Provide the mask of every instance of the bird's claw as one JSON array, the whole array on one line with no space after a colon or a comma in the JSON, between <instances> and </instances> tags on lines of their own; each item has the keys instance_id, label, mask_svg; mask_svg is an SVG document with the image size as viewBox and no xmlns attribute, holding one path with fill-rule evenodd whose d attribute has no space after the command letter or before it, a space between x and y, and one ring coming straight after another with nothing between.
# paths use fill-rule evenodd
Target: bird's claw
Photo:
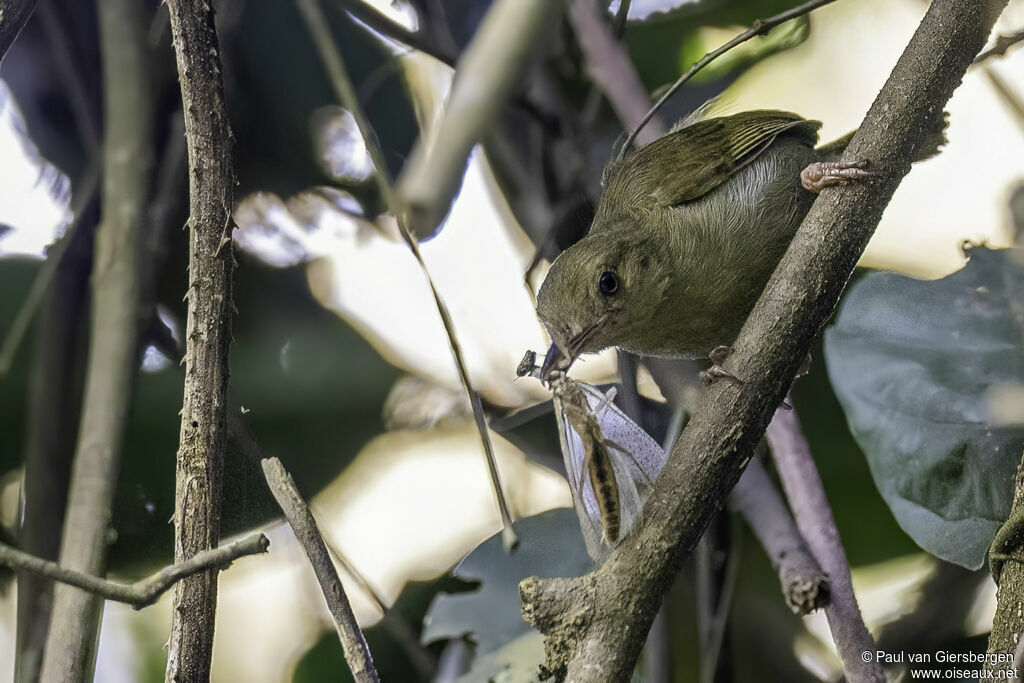
<instances>
[{"instance_id":1,"label":"bird's claw","mask_svg":"<svg viewBox=\"0 0 1024 683\"><path fill-rule=\"evenodd\" d=\"M867 162L861 161L821 161L812 163L802 170L800 176L802 186L810 192L819 193L822 189L834 185L856 182L877 176L878 172L866 170Z\"/></svg>"},{"instance_id":2,"label":"bird's claw","mask_svg":"<svg viewBox=\"0 0 1024 683\"><path fill-rule=\"evenodd\" d=\"M732 351L731 347L725 346L718 346L711 351L708 355L713 364L710 368L700 373L700 379L705 386L709 386L723 379L728 380L742 387L744 382L724 369L721 365Z\"/></svg>"}]
</instances>

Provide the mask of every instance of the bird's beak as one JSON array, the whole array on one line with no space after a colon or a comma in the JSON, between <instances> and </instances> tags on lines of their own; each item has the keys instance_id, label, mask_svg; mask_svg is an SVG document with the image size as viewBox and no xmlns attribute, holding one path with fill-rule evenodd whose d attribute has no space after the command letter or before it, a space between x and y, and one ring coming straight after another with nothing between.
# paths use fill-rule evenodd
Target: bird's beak
<instances>
[{"instance_id":1,"label":"bird's beak","mask_svg":"<svg viewBox=\"0 0 1024 683\"><path fill-rule=\"evenodd\" d=\"M557 343L552 343L547 352L540 371L540 377L543 382L547 382L552 372L567 372L575 359L574 357L568 357L562 353L561 349Z\"/></svg>"}]
</instances>

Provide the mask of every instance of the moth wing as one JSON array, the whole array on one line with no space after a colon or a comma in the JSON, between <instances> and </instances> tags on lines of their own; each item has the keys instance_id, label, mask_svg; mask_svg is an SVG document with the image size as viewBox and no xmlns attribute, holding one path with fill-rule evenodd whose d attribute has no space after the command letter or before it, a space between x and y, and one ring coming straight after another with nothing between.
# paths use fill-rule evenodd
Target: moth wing
<instances>
[{"instance_id":1,"label":"moth wing","mask_svg":"<svg viewBox=\"0 0 1024 683\"><path fill-rule=\"evenodd\" d=\"M605 394L595 387L581 382L580 385L592 410L605 406L597 416L606 443L610 442L611 450L619 453L626 462L629 478L642 489L649 488L657 477L667 460L667 456L660 444L613 403L605 401Z\"/></svg>"},{"instance_id":2,"label":"moth wing","mask_svg":"<svg viewBox=\"0 0 1024 683\"><path fill-rule=\"evenodd\" d=\"M603 561L609 551L603 540L603 529L600 511L589 477L582 474L586 455L583 440L570 422L560 399L556 395L554 402L558 430L566 473L575 509L577 513L588 554L597 562Z\"/></svg>"}]
</instances>

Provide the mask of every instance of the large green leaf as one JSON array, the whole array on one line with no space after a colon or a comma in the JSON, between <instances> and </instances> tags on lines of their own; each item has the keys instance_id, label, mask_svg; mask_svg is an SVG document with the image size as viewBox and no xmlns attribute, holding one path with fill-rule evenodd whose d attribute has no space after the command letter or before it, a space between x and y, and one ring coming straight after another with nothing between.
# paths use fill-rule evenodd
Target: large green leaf
<instances>
[{"instance_id":1,"label":"large green leaf","mask_svg":"<svg viewBox=\"0 0 1024 683\"><path fill-rule=\"evenodd\" d=\"M453 570L455 577L466 581L479 582L480 588L474 592L438 595L432 603L424 620L422 639L426 644L441 639L468 636L475 642L477 656L494 651L530 630L521 617L518 587L520 581L530 576L549 578L579 576L592 569L592 562L587 553L574 509L558 508L519 520L513 524L521 542L511 555L503 549L500 534L496 534L480 545Z\"/></svg>"},{"instance_id":2,"label":"large green leaf","mask_svg":"<svg viewBox=\"0 0 1024 683\"><path fill-rule=\"evenodd\" d=\"M855 438L867 456L877 486L902 528L923 548L940 558L975 570L983 564L987 548L1011 509L1015 469L1021 460L1024 426L993 426L988 411L989 390L995 386L1024 383L1024 268L1019 253L975 248L967 267L941 280L928 283L889 273L872 273L861 280L848 292L835 324L825 335L825 354L829 375Z\"/></svg>"}]
</instances>

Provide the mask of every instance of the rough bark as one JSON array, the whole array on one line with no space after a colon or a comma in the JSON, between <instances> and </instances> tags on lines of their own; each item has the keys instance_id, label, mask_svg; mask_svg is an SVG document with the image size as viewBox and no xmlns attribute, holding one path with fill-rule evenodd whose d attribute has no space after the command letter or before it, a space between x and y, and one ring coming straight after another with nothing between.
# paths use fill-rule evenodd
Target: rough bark
<instances>
[{"instance_id":1,"label":"rough bark","mask_svg":"<svg viewBox=\"0 0 1024 683\"><path fill-rule=\"evenodd\" d=\"M223 88L218 44L211 4L203 0L167 0L182 96L189 165L190 216L188 225L190 253L184 396L176 472L175 531L175 562L181 562L217 545L220 531L222 471L226 442L226 419L229 345L231 341L233 256L231 213L234 183L231 139ZM166 675L167 681L206 681L210 676L217 593L217 570L213 570L187 578L175 586Z\"/></svg>"},{"instance_id":2,"label":"rough bark","mask_svg":"<svg viewBox=\"0 0 1024 683\"><path fill-rule=\"evenodd\" d=\"M1024 464L1023 458L1016 475L1014 497L1010 517L997 535L990 551L990 566L998 585L996 610L988 644L988 652L999 653L1014 653L1023 639L1024 629L1024 563L1019 559L1024 539ZM987 668L1008 668L1005 664L988 663Z\"/></svg>"},{"instance_id":3,"label":"rough bark","mask_svg":"<svg viewBox=\"0 0 1024 683\"><path fill-rule=\"evenodd\" d=\"M123 438L137 365L136 348L138 324L138 249L148 195L152 117L141 6L131 0L109 0L99 3L99 25L103 68L105 129L103 151L102 219L96 233L91 282L91 316L89 350L81 419L72 471L60 555L61 566L97 576L104 576L111 530L111 504L118 478ZM91 679L102 601L88 593L66 585L55 586L50 630L40 680L64 683Z\"/></svg>"},{"instance_id":4,"label":"rough bark","mask_svg":"<svg viewBox=\"0 0 1024 683\"><path fill-rule=\"evenodd\" d=\"M943 108L984 43L1006 0L933 0L924 18L844 155L845 159L866 162L880 173L868 183L824 189L809 213L742 330L725 367L744 383L720 382L711 388L677 443L646 504L639 525L617 547L600 570L576 579L527 579L520 585L524 617L546 635L545 675L575 681L628 681L661 598L713 515L734 486L822 325L829 317L895 189L940 120Z\"/></svg>"}]
</instances>

